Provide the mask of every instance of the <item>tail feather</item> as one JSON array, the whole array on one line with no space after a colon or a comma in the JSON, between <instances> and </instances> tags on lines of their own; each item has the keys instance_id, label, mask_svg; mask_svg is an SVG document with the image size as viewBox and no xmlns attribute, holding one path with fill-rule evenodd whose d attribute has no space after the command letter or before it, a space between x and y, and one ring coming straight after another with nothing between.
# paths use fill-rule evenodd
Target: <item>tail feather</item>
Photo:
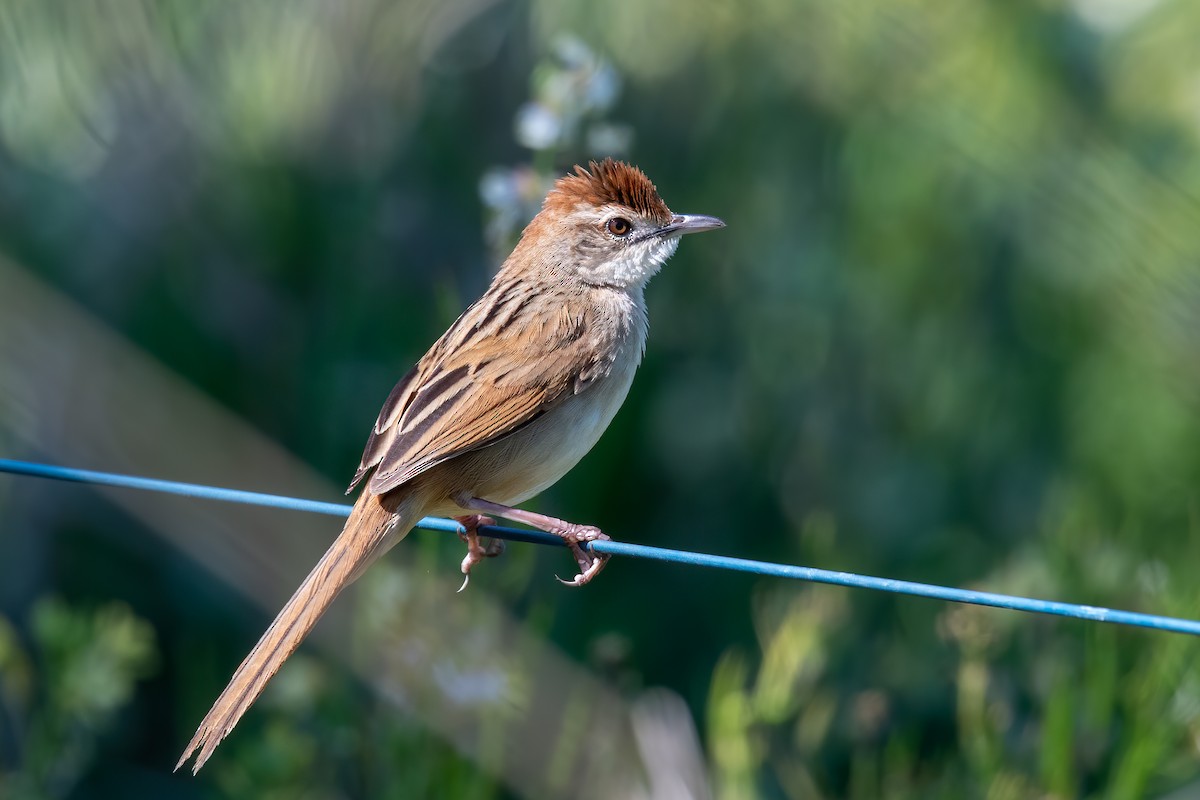
<instances>
[{"instance_id":1,"label":"tail feather","mask_svg":"<svg viewBox=\"0 0 1200 800\"><path fill-rule=\"evenodd\" d=\"M196 774L257 698L288 657L295 651L342 589L351 583L376 559L407 534L421 515L420 504L413 498L403 499L394 511L389 511L376 495L364 491L356 503L342 532L289 600L239 667L198 728L176 766L176 771L199 749L192 772Z\"/></svg>"}]
</instances>

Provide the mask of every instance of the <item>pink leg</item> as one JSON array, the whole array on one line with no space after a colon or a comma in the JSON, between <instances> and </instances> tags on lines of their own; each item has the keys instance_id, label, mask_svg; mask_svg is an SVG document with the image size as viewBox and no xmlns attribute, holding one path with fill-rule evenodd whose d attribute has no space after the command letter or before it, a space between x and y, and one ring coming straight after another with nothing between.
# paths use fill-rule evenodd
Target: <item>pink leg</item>
<instances>
[{"instance_id":1,"label":"pink leg","mask_svg":"<svg viewBox=\"0 0 1200 800\"><path fill-rule=\"evenodd\" d=\"M603 568L609 556L585 551L579 543L610 539L598 528L571 523L549 516L506 506L476 497L461 496L454 499L460 506L479 512L488 513L525 524L560 537L566 542L577 562L580 572L570 581L559 579L564 585L579 587L587 583Z\"/></svg>"},{"instance_id":2,"label":"pink leg","mask_svg":"<svg viewBox=\"0 0 1200 800\"><path fill-rule=\"evenodd\" d=\"M460 587L459 592L466 588L469 581L469 574L471 569L486 558L499 556L504 550L504 541L496 539L489 540L487 545L482 545L477 532L479 527L483 526L496 525L495 520L487 516L475 514L456 517L456 521L463 525L465 532L460 534L460 538L468 544L468 552L461 564L460 570L464 575L464 582Z\"/></svg>"}]
</instances>

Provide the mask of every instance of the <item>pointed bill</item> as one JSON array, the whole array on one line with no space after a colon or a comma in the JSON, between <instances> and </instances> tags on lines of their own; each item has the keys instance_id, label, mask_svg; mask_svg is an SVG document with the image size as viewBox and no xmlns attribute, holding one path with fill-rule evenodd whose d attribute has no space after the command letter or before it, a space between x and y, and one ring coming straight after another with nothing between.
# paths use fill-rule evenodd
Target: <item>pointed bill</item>
<instances>
[{"instance_id":1,"label":"pointed bill","mask_svg":"<svg viewBox=\"0 0 1200 800\"><path fill-rule=\"evenodd\" d=\"M725 223L719 218L703 215L692 215L682 214L673 216L669 224L660 229L657 235L664 236L681 235L718 229L725 227Z\"/></svg>"}]
</instances>

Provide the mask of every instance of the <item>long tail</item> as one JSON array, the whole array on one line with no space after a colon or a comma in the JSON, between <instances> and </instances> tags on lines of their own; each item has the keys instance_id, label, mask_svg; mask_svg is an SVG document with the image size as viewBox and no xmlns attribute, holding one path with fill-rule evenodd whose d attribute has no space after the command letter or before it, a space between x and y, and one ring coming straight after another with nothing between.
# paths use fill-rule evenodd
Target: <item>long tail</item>
<instances>
[{"instance_id":1,"label":"long tail","mask_svg":"<svg viewBox=\"0 0 1200 800\"><path fill-rule=\"evenodd\" d=\"M342 532L289 600L239 667L198 728L176 766L176 771L199 749L192 772L197 773L259 695L287 658L295 651L342 589L351 583L377 558L408 533L422 514L420 498L410 496L403 499L389 511L380 501L380 497L364 491L355 504Z\"/></svg>"}]
</instances>

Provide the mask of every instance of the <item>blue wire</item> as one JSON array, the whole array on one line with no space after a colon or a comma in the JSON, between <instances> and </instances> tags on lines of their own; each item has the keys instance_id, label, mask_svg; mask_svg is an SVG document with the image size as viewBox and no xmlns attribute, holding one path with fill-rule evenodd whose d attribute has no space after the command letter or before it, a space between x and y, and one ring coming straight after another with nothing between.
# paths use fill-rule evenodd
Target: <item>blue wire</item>
<instances>
[{"instance_id":1,"label":"blue wire","mask_svg":"<svg viewBox=\"0 0 1200 800\"><path fill-rule=\"evenodd\" d=\"M1200 621L963 589L798 566L779 564L611 541L597 541L590 544L592 550L599 553L713 568L932 598L936 599L1196 635L1200 635ZM62 467L0 458L0 472L4 472L73 482L141 489L193 497L346 517L352 507L348 504L315 501L263 493ZM490 537L536 544L564 545L559 537L543 532L484 525L479 532ZM453 520L426 516L415 527L446 532L461 532L463 527Z\"/></svg>"}]
</instances>

